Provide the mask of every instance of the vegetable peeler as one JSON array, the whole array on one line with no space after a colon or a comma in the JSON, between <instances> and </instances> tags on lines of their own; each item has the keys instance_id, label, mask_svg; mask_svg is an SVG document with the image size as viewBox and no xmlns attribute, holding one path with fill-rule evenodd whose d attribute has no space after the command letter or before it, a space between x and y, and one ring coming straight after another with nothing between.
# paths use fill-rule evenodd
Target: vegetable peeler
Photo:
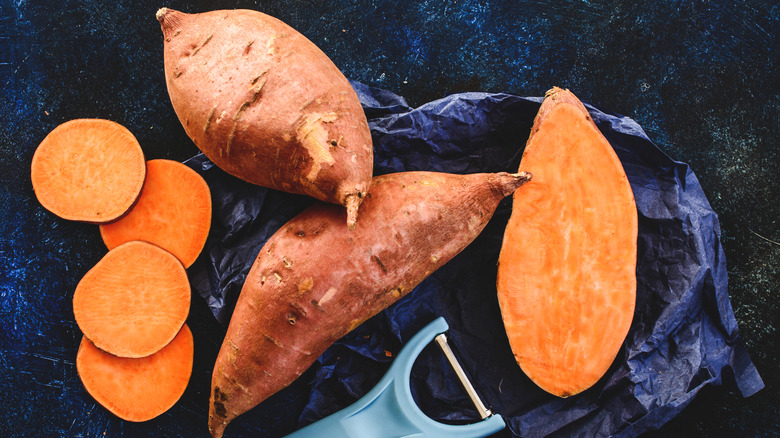
<instances>
[{"instance_id":1,"label":"vegetable peeler","mask_svg":"<svg viewBox=\"0 0 780 438\"><path fill-rule=\"evenodd\" d=\"M380 438L422 437L437 438L460 438L483 437L502 430L505 426L503 418L487 409L477 394L450 347L444 334L449 328L444 318L438 317L419 332L404 346L387 372L375 387L355 403L346 408L305 427L287 436L287 438L363 438L367 437ZM430 418L422 412L413 399L410 386L410 374L414 362L422 350L432 339L436 341L451 365L482 418L480 422L464 425L453 425L440 423Z\"/></svg>"}]
</instances>

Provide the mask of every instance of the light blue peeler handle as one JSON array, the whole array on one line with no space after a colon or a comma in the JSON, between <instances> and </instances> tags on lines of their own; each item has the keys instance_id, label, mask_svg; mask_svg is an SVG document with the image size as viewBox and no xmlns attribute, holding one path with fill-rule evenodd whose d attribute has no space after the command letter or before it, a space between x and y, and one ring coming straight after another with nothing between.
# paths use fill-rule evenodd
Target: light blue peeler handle
<instances>
[{"instance_id":1,"label":"light blue peeler handle","mask_svg":"<svg viewBox=\"0 0 780 438\"><path fill-rule=\"evenodd\" d=\"M375 387L358 401L344 409L288 435L287 438L398 438L405 437L448 438L462 438L483 437L502 430L506 425L500 414L494 414L476 423L465 425L454 425L444 424L431 419L420 410L412 396L410 385L410 374L414 362L424 347L438 335L447 331L449 327L443 317L439 317L430 323L414 336L403 348L387 372Z\"/></svg>"}]
</instances>

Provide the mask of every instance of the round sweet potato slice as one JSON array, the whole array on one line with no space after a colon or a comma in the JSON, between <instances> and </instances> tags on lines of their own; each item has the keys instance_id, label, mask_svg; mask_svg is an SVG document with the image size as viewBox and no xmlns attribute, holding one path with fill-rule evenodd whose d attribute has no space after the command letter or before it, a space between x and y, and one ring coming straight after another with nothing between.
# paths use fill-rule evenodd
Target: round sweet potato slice
<instances>
[{"instance_id":1,"label":"round sweet potato slice","mask_svg":"<svg viewBox=\"0 0 780 438\"><path fill-rule=\"evenodd\" d=\"M186 323L174 339L159 351L147 357L135 358L124 358L115 356L98 349L87 337L83 338L77 354L76 365L79 376L87 392L99 403L112 413L125 420L136 422L147 421L160 415L175 405L185 391L192 373L194 350L193 336Z\"/></svg>"},{"instance_id":2,"label":"round sweet potato slice","mask_svg":"<svg viewBox=\"0 0 780 438\"><path fill-rule=\"evenodd\" d=\"M104 242L109 250L129 241L142 240L155 244L175 255L187 269L194 262L204 247L211 225L212 204L209 187L203 178L196 172L184 164L172 160L158 159L148 161L146 181L136 205L127 214L117 221L100 226L100 232Z\"/></svg>"},{"instance_id":3,"label":"round sweet potato slice","mask_svg":"<svg viewBox=\"0 0 780 438\"><path fill-rule=\"evenodd\" d=\"M191 290L186 272L180 261L167 251L147 242L133 241L119 246L106 254L92 269L87 272L77 286L73 298L73 308L76 322L84 334L99 348L111 354L122 357L144 357L158 351L172 340L180 330L189 313Z\"/></svg>"},{"instance_id":4,"label":"round sweet potato slice","mask_svg":"<svg viewBox=\"0 0 780 438\"><path fill-rule=\"evenodd\" d=\"M138 142L129 130L115 122L101 119L77 119L63 123L50 132L36 149L31 163L31 182L37 198L44 208L64 219L94 223L106 223L117 219L129 211L139 196L146 174L146 166L143 152Z\"/></svg>"}]
</instances>

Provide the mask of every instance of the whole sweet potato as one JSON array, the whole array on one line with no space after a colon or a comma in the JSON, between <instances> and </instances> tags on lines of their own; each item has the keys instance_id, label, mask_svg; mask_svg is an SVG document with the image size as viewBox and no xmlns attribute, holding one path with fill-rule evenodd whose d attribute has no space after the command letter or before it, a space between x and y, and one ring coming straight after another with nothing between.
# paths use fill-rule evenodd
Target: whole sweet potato
<instances>
[{"instance_id":1,"label":"whole sweet potato","mask_svg":"<svg viewBox=\"0 0 780 438\"><path fill-rule=\"evenodd\" d=\"M164 37L164 55L166 82L172 105L186 132L200 150L221 169L245 181L279 190L308 195L321 200L346 206L348 223L354 224L359 205L370 184L373 170L373 145L365 114L352 86L330 59L308 39L280 20L253 10L221 10L195 14L188 14L164 8L157 13Z\"/></svg>"},{"instance_id":2,"label":"whole sweet potato","mask_svg":"<svg viewBox=\"0 0 780 438\"><path fill-rule=\"evenodd\" d=\"M210 434L219 438L229 422L294 381L335 341L409 292L425 278L465 248L482 230L492 216L499 202L531 178L529 173L510 174L506 173L462 175L427 172L405 172L375 177L361 208L361 218L352 231L343 228L345 211L333 205L317 203L289 221L265 243L247 276L213 371L209 423Z\"/></svg>"}]
</instances>

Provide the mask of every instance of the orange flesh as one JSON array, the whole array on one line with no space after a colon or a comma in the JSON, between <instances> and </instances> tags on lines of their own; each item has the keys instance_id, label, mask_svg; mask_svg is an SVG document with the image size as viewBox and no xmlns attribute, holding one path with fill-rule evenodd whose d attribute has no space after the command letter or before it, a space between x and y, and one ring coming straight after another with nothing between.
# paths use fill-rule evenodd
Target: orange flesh
<instances>
[{"instance_id":1,"label":"orange flesh","mask_svg":"<svg viewBox=\"0 0 780 438\"><path fill-rule=\"evenodd\" d=\"M166 346L158 352L146 357L138 358L123 358L111 355L99 349L84 336L78 351L76 363L79 376L85 388L95 400L111 412L124 420L137 422L150 420L160 415L169 409L178 401L188 385L192 370L194 350L193 335L185 324L176 337Z\"/></svg>"},{"instance_id":2,"label":"orange flesh","mask_svg":"<svg viewBox=\"0 0 780 438\"><path fill-rule=\"evenodd\" d=\"M54 129L41 143L34 154L31 166L31 180L37 199L47 210L64 219L96 223L105 223L119 218L130 209L140 194L146 173L143 151L135 138L126 128L112 121L97 119L76 119L65 123Z\"/></svg>"},{"instance_id":3,"label":"orange flesh","mask_svg":"<svg viewBox=\"0 0 780 438\"><path fill-rule=\"evenodd\" d=\"M124 243L135 240L143 240L159 246L175 255L186 268L194 262L204 247L210 229L212 208L210 190L204 179L196 172L184 164L169 160L150 160L147 164L147 178L140 196L136 204L129 213L117 221L100 226L100 233L108 249L112 249Z\"/></svg>"},{"instance_id":4,"label":"orange flesh","mask_svg":"<svg viewBox=\"0 0 780 438\"><path fill-rule=\"evenodd\" d=\"M154 245L139 241L133 241L120 246L111 251L89 271L85 275L77 286L73 299L73 309L77 324L84 334L99 348L114 355L124 357L144 357L158 351L174 338L186 320L190 305L190 286L184 267L172 254Z\"/></svg>"},{"instance_id":5,"label":"orange flesh","mask_svg":"<svg viewBox=\"0 0 780 438\"><path fill-rule=\"evenodd\" d=\"M561 397L577 394L595 384L607 371L617 354L633 319L636 289L637 213L632 191L620 161L579 102L565 102L575 97L569 93L561 102L547 102L552 108L537 120L520 165L520 170L532 172L535 177L515 194L512 215L507 227L500 256L497 285L499 302L508 337L517 362L528 377L544 390Z\"/></svg>"}]
</instances>

